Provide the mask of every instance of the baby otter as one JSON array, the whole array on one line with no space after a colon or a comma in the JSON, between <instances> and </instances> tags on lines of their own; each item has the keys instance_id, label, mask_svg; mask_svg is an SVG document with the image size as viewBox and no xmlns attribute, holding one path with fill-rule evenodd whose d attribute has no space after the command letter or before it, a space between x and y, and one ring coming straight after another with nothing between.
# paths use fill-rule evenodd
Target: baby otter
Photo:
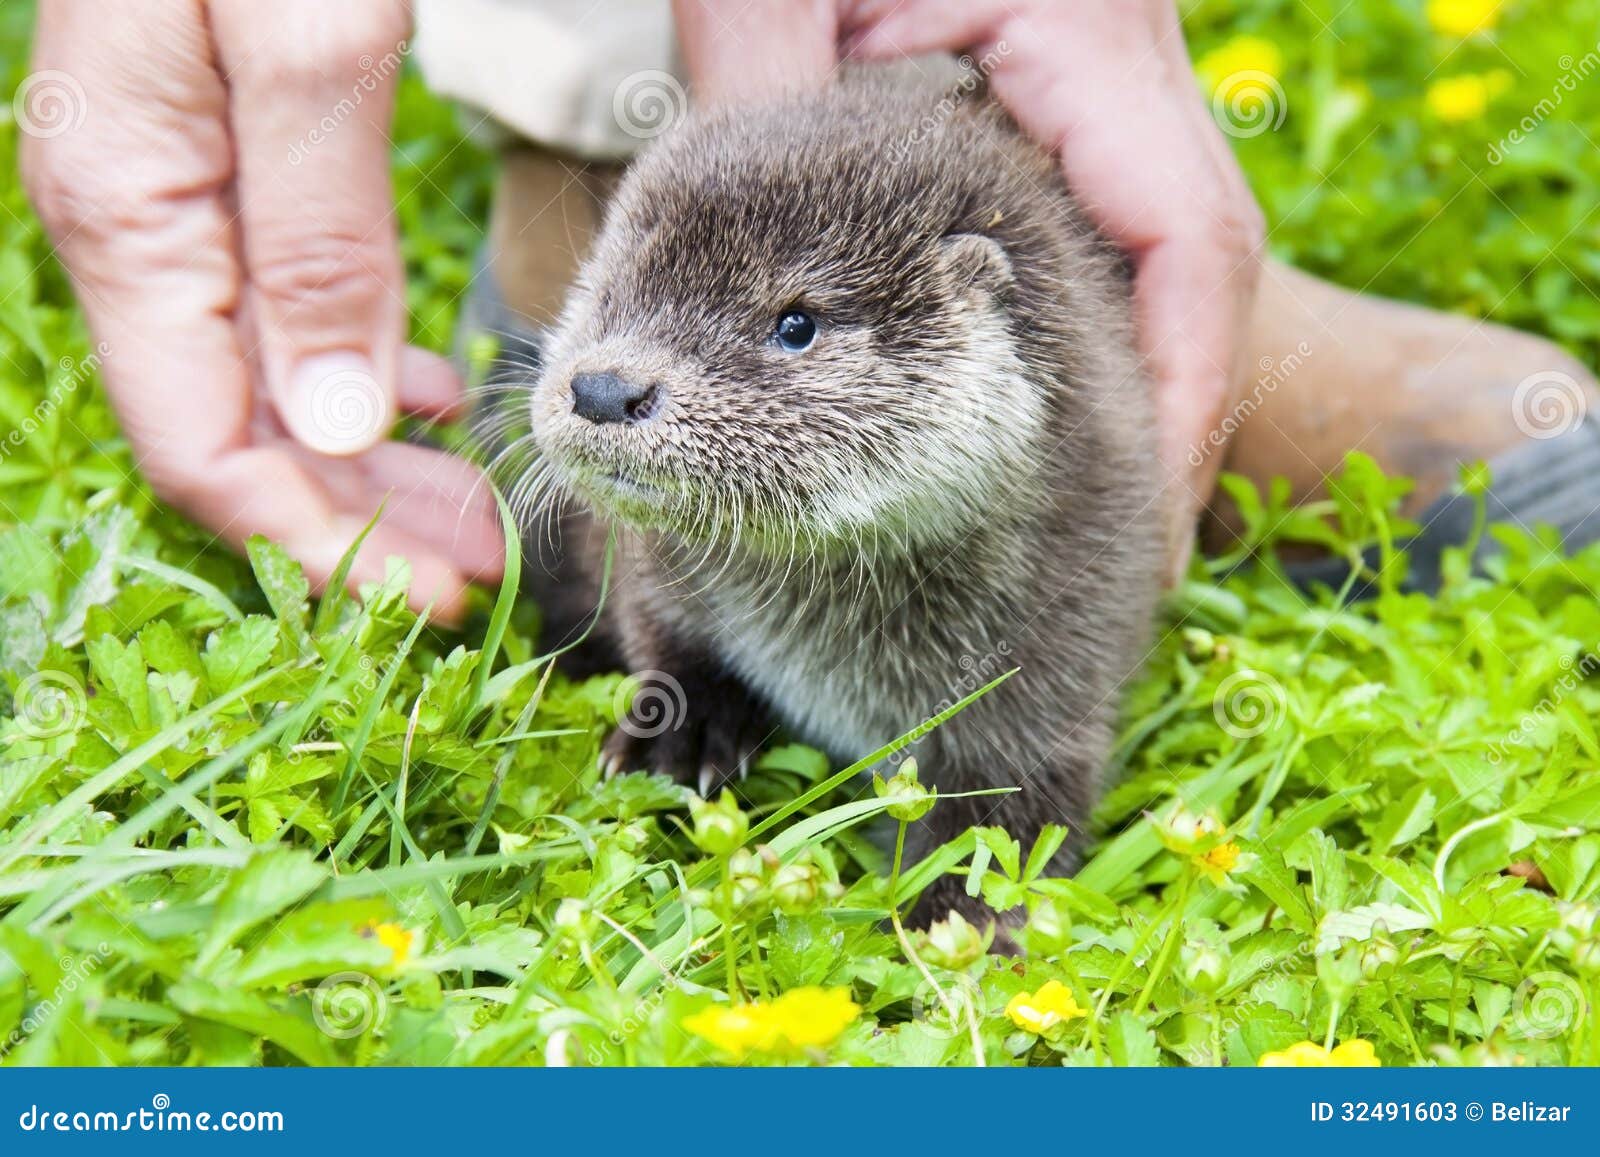
<instances>
[{"instance_id":1,"label":"baby otter","mask_svg":"<svg viewBox=\"0 0 1600 1157\"><path fill-rule=\"evenodd\" d=\"M931 80L905 66L846 69L827 90L756 107L695 112L627 172L549 348L531 404L534 436L563 489L616 528L615 587L605 618L628 667L685 708L672 725L624 723L605 748L608 771L645 766L712 790L742 772L774 720L840 760L854 759L915 726L956 698L963 672L1000 656L1019 673L918 743L923 779L945 793L1012 785L1021 792L941 802L914 831L916 855L976 824L1001 824L1027 845L1046 822L1082 830L1111 741L1121 687L1137 665L1158 594L1160 505L1150 395L1133 348L1129 287L1121 259L1084 220L1051 161L968 78ZM923 897L922 917L974 906L952 876ZM570 514L566 542L595 540Z\"/></svg>"}]
</instances>

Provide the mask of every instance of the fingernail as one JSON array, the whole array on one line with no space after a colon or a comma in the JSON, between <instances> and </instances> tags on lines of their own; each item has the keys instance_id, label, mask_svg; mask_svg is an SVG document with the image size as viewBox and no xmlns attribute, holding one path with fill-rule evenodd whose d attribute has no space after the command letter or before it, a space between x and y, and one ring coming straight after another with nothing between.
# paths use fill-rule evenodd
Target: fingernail
<instances>
[{"instance_id":1,"label":"fingernail","mask_svg":"<svg viewBox=\"0 0 1600 1157\"><path fill-rule=\"evenodd\" d=\"M279 415L293 437L308 448L333 456L351 456L370 448L385 436L393 423L393 402L379 383L372 362L366 355L352 351L334 351L305 358L295 366L286 397L278 400Z\"/></svg>"}]
</instances>

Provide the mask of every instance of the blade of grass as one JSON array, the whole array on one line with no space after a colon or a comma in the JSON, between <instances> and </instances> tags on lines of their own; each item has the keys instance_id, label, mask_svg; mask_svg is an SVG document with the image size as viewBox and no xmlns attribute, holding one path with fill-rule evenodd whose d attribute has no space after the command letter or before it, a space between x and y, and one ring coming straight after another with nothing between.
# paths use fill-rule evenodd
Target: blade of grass
<instances>
[{"instance_id":1,"label":"blade of grass","mask_svg":"<svg viewBox=\"0 0 1600 1157\"><path fill-rule=\"evenodd\" d=\"M330 576L312 624L312 636L322 636L335 620L338 611L347 597L345 585L354 561L362 545L381 518L388 501L388 495L340 558Z\"/></svg>"},{"instance_id":2,"label":"blade of grass","mask_svg":"<svg viewBox=\"0 0 1600 1157\"><path fill-rule=\"evenodd\" d=\"M578 636L559 648L507 668L492 677L486 685L483 700L485 704L499 701L509 690L529 674L539 670L553 660L581 645L591 634L599 622L609 594L614 556L615 536L614 530L608 538L604 557L597 606L589 622Z\"/></svg>"},{"instance_id":3,"label":"blade of grass","mask_svg":"<svg viewBox=\"0 0 1600 1157\"><path fill-rule=\"evenodd\" d=\"M890 756L904 749L959 713L1016 674L1019 668L1012 668L958 701L870 754L815 785L750 829L746 842L750 843L791 816Z\"/></svg>"},{"instance_id":4,"label":"blade of grass","mask_svg":"<svg viewBox=\"0 0 1600 1157\"><path fill-rule=\"evenodd\" d=\"M347 749L347 758L336 788L332 810L335 815L343 810L354 775L376 720L412 648L428 621L431 610L431 603L417 618L410 631L390 658L359 719L353 739Z\"/></svg>"},{"instance_id":5,"label":"blade of grass","mask_svg":"<svg viewBox=\"0 0 1600 1157\"><path fill-rule=\"evenodd\" d=\"M516 753L515 748L508 748L496 763L495 771L485 792L484 804L465 844L465 854L469 856L475 854L490 823L507 774ZM526 728L536 712L554 668L553 658L547 666L534 692L520 714L515 726L519 730Z\"/></svg>"},{"instance_id":6,"label":"blade of grass","mask_svg":"<svg viewBox=\"0 0 1600 1157\"><path fill-rule=\"evenodd\" d=\"M220 610L231 620L240 621L245 617L234 602L216 586L197 576L152 558L136 555L127 555L122 558L123 565L149 574L197 595Z\"/></svg>"},{"instance_id":7,"label":"blade of grass","mask_svg":"<svg viewBox=\"0 0 1600 1157\"><path fill-rule=\"evenodd\" d=\"M0 846L0 872L27 855L36 845L140 767L154 759L192 731L228 707L246 700L262 687L296 665L298 661L290 661L265 671L167 727L93 776L46 810L14 839Z\"/></svg>"},{"instance_id":8,"label":"blade of grass","mask_svg":"<svg viewBox=\"0 0 1600 1157\"><path fill-rule=\"evenodd\" d=\"M498 488L489 483L501 518L505 550L505 569L482 646L478 665L473 675L467 717L473 716L483 704L493 665L500 652L520 588L521 564L521 545L514 517Z\"/></svg>"},{"instance_id":9,"label":"blade of grass","mask_svg":"<svg viewBox=\"0 0 1600 1157\"><path fill-rule=\"evenodd\" d=\"M108 875L102 866L122 853L133 850L135 842L183 805L176 793L168 792L152 801L120 824L99 843L91 853L73 865L59 870L51 884L37 891L5 917L4 924L49 923L118 878L119 865L113 864ZM292 721L292 716L287 713L210 760L185 780L194 789L203 789L246 762L252 754L271 745ZM79 881L87 881L84 887L68 896L67 892Z\"/></svg>"}]
</instances>

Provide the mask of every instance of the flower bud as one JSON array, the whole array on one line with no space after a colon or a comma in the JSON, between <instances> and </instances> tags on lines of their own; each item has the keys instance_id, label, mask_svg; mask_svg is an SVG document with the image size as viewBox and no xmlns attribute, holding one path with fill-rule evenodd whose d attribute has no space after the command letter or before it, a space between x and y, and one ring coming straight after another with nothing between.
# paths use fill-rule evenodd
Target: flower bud
<instances>
[{"instance_id":1,"label":"flower bud","mask_svg":"<svg viewBox=\"0 0 1600 1157\"><path fill-rule=\"evenodd\" d=\"M595 923L588 902L577 898L562 899L556 910L553 920L553 926L558 933L573 939L582 939L588 937Z\"/></svg>"},{"instance_id":2,"label":"flower bud","mask_svg":"<svg viewBox=\"0 0 1600 1157\"><path fill-rule=\"evenodd\" d=\"M1229 962L1223 951L1211 945L1202 943L1191 943L1184 946L1181 958L1183 980L1190 989L1203 995L1208 995L1217 991L1226 983L1229 967Z\"/></svg>"},{"instance_id":3,"label":"flower bud","mask_svg":"<svg viewBox=\"0 0 1600 1157\"><path fill-rule=\"evenodd\" d=\"M946 919L935 923L917 937L917 951L927 962L943 968L959 970L974 962L984 955L994 937L994 927L991 923L985 932L981 932L953 910Z\"/></svg>"},{"instance_id":4,"label":"flower bud","mask_svg":"<svg viewBox=\"0 0 1600 1157\"><path fill-rule=\"evenodd\" d=\"M913 758L906 760L897 774L886 782L874 775L874 789L879 798L904 797L903 801L886 807L887 814L892 818L903 823L910 823L921 819L934 806L936 791L924 787L919 783L917 761Z\"/></svg>"},{"instance_id":5,"label":"flower bud","mask_svg":"<svg viewBox=\"0 0 1600 1157\"><path fill-rule=\"evenodd\" d=\"M1401 953L1394 943L1385 936L1377 935L1362 950L1360 960L1360 969L1362 977L1368 980L1387 980L1394 976L1400 963Z\"/></svg>"},{"instance_id":6,"label":"flower bud","mask_svg":"<svg viewBox=\"0 0 1600 1157\"><path fill-rule=\"evenodd\" d=\"M650 841L649 830L643 825L636 822L619 827L616 832L616 839L619 846L628 853L636 853L648 847Z\"/></svg>"},{"instance_id":7,"label":"flower bud","mask_svg":"<svg viewBox=\"0 0 1600 1157\"><path fill-rule=\"evenodd\" d=\"M766 867L762 860L751 850L740 847L727 860L734 906L741 910L755 905L764 897L767 879Z\"/></svg>"},{"instance_id":8,"label":"flower bud","mask_svg":"<svg viewBox=\"0 0 1600 1157\"><path fill-rule=\"evenodd\" d=\"M724 792L716 802L697 800L691 803L691 816L693 824L692 841L705 853L715 856L726 856L740 848L748 830L748 820L738 806L737 800L728 792Z\"/></svg>"},{"instance_id":9,"label":"flower bud","mask_svg":"<svg viewBox=\"0 0 1600 1157\"><path fill-rule=\"evenodd\" d=\"M1181 800L1174 802L1161 816L1151 816L1161 841L1169 850L1184 856L1202 855L1223 842L1226 836L1226 827L1214 812L1194 813Z\"/></svg>"},{"instance_id":10,"label":"flower bud","mask_svg":"<svg viewBox=\"0 0 1600 1157\"><path fill-rule=\"evenodd\" d=\"M1215 635L1203 628L1187 627L1182 630L1181 635L1185 652L1189 658L1196 660L1207 660L1213 655L1216 645Z\"/></svg>"},{"instance_id":11,"label":"flower bud","mask_svg":"<svg viewBox=\"0 0 1600 1157\"><path fill-rule=\"evenodd\" d=\"M811 908L821 895L822 875L816 867L808 863L793 863L780 868L773 877L772 894L775 903L779 910L787 914L798 914Z\"/></svg>"}]
</instances>

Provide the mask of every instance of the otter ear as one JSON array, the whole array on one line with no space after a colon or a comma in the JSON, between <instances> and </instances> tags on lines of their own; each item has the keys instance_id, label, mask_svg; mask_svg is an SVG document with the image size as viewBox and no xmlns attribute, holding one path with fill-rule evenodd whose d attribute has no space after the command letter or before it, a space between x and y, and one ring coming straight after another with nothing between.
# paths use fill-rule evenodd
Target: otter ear
<instances>
[{"instance_id":1,"label":"otter ear","mask_svg":"<svg viewBox=\"0 0 1600 1157\"><path fill-rule=\"evenodd\" d=\"M1012 264L1005 250L998 241L984 234L964 232L945 235L938 243L939 260L956 285L977 289L1002 298L1015 282Z\"/></svg>"}]
</instances>

